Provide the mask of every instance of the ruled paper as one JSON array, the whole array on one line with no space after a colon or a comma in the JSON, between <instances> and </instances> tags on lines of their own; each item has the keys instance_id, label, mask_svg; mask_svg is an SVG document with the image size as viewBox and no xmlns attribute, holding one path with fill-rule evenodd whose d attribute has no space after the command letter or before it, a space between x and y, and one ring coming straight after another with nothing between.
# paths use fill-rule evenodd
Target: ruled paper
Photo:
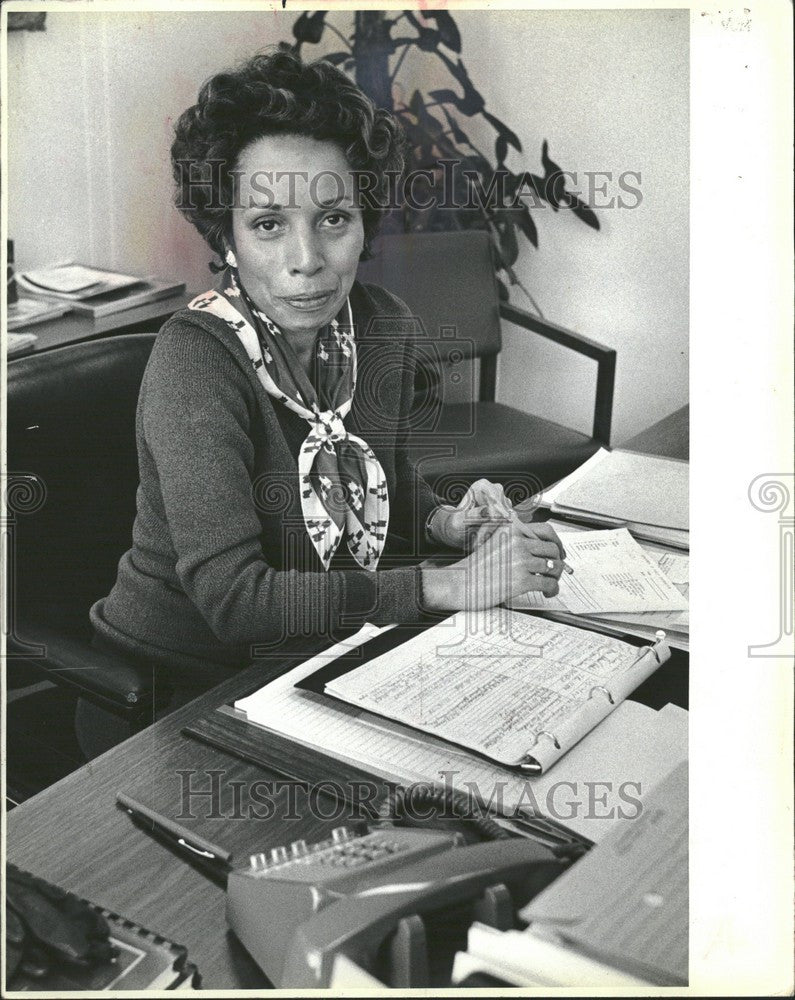
<instances>
[{"instance_id":1,"label":"ruled paper","mask_svg":"<svg viewBox=\"0 0 795 1000\"><path fill-rule=\"evenodd\" d=\"M553 733L565 751L565 743L575 741L610 710L604 700L598 703L599 712L580 713L596 686L609 684L612 678L627 671L638 658L638 649L617 639L543 619L496 610L458 616L458 625L446 635L431 629L326 684L326 691L351 703L480 752L503 763L516 765L529 755L550 761L556 757L548 746L538 747L538 733Z\"/></svg>"},{"instance_id":2,"label":"ruled paper","mask_svg":"<svg viewBox=\"0 0 795 1000\"><path fill-rule=\"evenodd\" d=\"M687 712L670 715L629 700L617 705L611 713L541 776L522 776L429 735L379 717L348 704L296 688L296 684L339 655L377 635L383 630L369 624L345 644L337 644L235 703L250 722L396 783L435 782L450 785L506 816L518 808L597 842L625 812L626 803L621 800L622 790L651 787L659 776L687 755ZM446 644L453 645L458 625L444 622L435 628L444 632ZM606 800L594 809L593 795L597 786L601 795L608 788Z\"/></svg>"}]
</instances>

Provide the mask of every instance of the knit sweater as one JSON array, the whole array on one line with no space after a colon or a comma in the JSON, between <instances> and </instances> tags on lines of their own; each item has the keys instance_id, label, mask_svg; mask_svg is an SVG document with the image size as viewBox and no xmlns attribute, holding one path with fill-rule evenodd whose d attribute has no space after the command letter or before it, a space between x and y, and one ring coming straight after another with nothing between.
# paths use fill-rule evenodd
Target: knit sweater
<instances>
[{"instance_id":1,"label":"knit sweater","mask_svg":"<svg viewBox=\"0 0 795 1000\"><path fill-rule=\"evenodd\" d=\"M406 449L408 417L413 397L414 366L410 347L418 331L405 304L380 288L356 284L350 293L357 339L358 375L353 407L343 423L370 445L384 469L390 504L389 533L381 567L397 560L398 566L372 572L359 569L342 542L328 572L323 570L303 524L296 458L310 425L265 392L236 334L215 315L183 309L167 321L158 335L142 381L135 423L140 475L132 548L120 559L117 580L109 595L91 607L91 620L96 632L124 653L173 668L177 673L243 666L252 659L252 648L273 650L295 635L328 635L341 626L413 622L422 618L420 571L410 562L428 515L439 501L408 460Z\"/></svg>"}]
</instances>

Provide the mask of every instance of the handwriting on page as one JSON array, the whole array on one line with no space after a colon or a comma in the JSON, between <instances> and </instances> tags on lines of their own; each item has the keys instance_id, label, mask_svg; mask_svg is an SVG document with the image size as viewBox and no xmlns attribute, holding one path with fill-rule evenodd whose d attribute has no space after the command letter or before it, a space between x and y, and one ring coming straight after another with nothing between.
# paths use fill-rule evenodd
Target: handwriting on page
<instances>
[{"instance_id":1,"label":"handwriting on page","mask_svg":"<svg viewBox=\"0 0 795 1000\"><path fill-rule=\"evenodd\" d=\"M642 549L625 528L601 531L567 532L564 539L568 560L575 573L561 577L559 597L547 600L538 592L531 592L513 601L512 607L545 610L561 610L576 614L687 611L687 599L651 556Z\"/></svg>"},{"instance_id":2,"label":"handwriting on page","mask_svg":"<svg viewBox=\"0 0 795 1000\"><path fill-rule=\"evenodd\" d=\"M462 643L455 634L440 642L438 635L424 634L327 684L326 691L355 705L422 729L509 763L517 763L531 747L538 732L553 729L560 720L570 717L598 684L630 667L638 652L623 642L593 633L582 633L558 623L512 615L510 629L495 629L485 638L469 632Z\"/></svg>"}]
</instances>

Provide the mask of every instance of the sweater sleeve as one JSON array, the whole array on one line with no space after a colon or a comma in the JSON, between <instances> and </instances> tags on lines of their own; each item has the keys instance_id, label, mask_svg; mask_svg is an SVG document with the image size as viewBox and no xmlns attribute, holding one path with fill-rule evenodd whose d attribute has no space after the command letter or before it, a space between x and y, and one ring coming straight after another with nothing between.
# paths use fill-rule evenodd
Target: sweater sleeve
<instances>
[{"instance_id":1,"label":"sweater sleeve","mask_svg":"<svg viewBox=\"0 0 795 1000\"><path fill-rule=\"evenodd\" d=\"M173 322L160 333L149 365L141 399L144 440L156 466L165 515L176 558L176 572L181 585L217 638L223 643L238 644L275 641L296 634L326 634L336 627L407 622L420 618L420 574L415 567L376 572L345 570L322 573L276 570L264 558L259 536L261 529L252 491L254 451L250 430L257 402L251 385L230 351L214 335L188 321Z\"/></svg>"}]
</instances>

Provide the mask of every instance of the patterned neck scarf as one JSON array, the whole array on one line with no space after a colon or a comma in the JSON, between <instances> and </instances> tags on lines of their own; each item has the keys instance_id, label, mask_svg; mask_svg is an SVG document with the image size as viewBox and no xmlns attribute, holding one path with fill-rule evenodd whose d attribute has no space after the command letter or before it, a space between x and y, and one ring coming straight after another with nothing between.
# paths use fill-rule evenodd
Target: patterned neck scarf
<instances>
[{"instance_id":1,"label":"patterned neck scarf","mask_svg":"<svg viewBox=\"0 0 795 1000\"><path fill-rule=\"evenodd\" d=\"M316 352L317 389L312 385L290 344L276 325L254 305L240 282L235 268L226 269L217 289L195 297L188 308L211 313L228 323L240 340L265 391L308 422L310 429L298 456L302 511L306 529L326 571L343 537L354 559L364 569L375 570L384 546L389 518L389 502L384 471L368 443L347 430L342 422L351 409L356 384L357 358L351 309L348 300L344 327L337 317L318 334Z\"/></svg>"}]
</instances>

